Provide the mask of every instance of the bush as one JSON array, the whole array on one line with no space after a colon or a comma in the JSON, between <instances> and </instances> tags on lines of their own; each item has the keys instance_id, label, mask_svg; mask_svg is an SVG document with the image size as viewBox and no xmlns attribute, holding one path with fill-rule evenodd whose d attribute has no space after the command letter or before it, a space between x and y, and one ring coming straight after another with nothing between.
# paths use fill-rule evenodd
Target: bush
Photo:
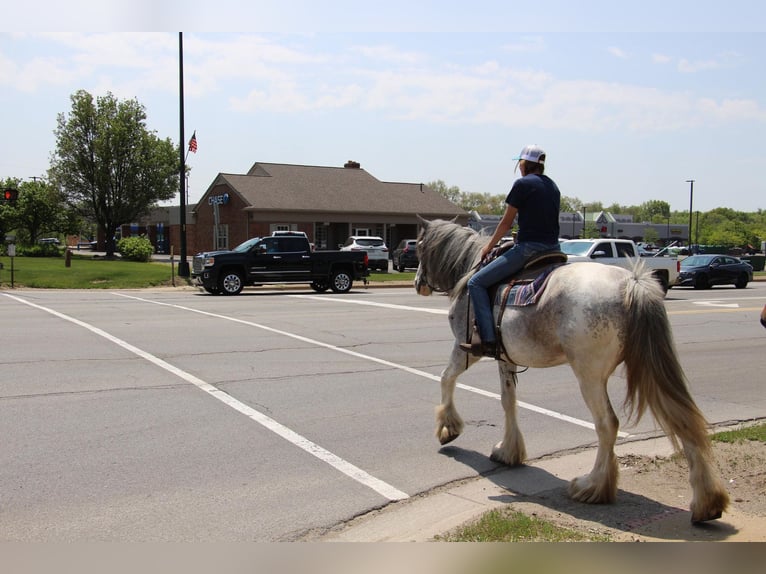
<instances>
[{"instance_id":1,"label":"bush","mask_svg":"<svg viewBox=\"0 0 766 574\"><path fill-rule=\"evenodd\" d=\"M17 246L17 250L16 252L18 256L33 257L62 257L62 251L54 244L35 244L37 245L25 246Z\"/></svg>"},{"instance_id":2,"label":"bush","mask_svg":"<svg viewBox=\"0 0 766 574\"><path fill-rule=\"evenodd\" d=\"M147 237L143 235L139 236L129 237L120 239L117 244L117 249L124 259L141 262L149 262L154 249L151 243Z\"/></svg>"}]
</instances>

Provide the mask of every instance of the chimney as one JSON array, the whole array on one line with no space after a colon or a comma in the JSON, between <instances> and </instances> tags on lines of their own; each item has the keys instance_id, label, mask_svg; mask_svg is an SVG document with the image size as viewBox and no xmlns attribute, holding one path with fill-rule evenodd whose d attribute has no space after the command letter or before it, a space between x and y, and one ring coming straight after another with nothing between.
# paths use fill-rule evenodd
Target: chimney
<instances>
[{"instance_id":1,"label":"chimney","mask_svg":"<svg viewBox=\"0 0 766 574\"><path fill-rule=\"evenodd\" d=\"M351 169L360 169L360 163L352 160L348 160L344 165L344 168Z\"/></svg>"}]
</instances>

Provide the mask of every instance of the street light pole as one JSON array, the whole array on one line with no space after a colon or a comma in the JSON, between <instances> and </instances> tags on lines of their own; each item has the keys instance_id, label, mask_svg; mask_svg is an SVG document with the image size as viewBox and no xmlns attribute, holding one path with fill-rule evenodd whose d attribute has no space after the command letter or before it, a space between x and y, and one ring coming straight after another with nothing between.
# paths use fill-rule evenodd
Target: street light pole
<instances>
[{"instance_id":1,"label":"street light pole","mask_svg":"<svg viewBox=\"0 0 766 574\"><path fill-rule=\"evenodd\" d=\"M686 182L690 183L690 197L689 220L688 234L689 242L689 251L691 255L692 249L692 230L693 196L693 185L695 180L691 179L692 180L686 180Z\"/></svg>"}]
</instances>

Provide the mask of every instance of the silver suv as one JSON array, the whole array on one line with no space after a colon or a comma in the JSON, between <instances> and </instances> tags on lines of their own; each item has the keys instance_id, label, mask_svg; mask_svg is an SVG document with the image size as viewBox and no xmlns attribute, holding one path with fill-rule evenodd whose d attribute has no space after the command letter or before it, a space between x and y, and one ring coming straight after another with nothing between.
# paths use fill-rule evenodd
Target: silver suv
<instances>
[{"instance_id":1,"label":"silver suv","mask_svg":"<svg viewBox=\"0 0 766 574\"><path fill-rule=\"evenodd\" d=\"M366 251L368 256L368 267L371 269L379 269L388 272L388 249L384 241L381 237L373 236L350 236L340 248L341 251Z\"/></svg>"}]
</instances>

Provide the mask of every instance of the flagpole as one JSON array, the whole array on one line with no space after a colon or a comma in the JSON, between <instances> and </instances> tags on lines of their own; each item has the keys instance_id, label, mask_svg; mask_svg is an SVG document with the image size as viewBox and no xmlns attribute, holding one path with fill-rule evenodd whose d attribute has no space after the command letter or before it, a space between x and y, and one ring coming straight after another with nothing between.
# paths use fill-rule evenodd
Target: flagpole
<instances>
[{"instance_id":1,"label":"flagpole","mask_svg":"<svg viewBox=\"0 0 766 574\"><path fill-rule=\"evenodd\" d=\"M184 97L183 74L183 41L182 32L179 32L179 86L180 100L179 104L180 114L180 138L179 142L180 156L179 180L180 200L180 257L178 271L178 277L189 277L190 275L187 257L186 232L186 201L185 184L186 158L184 152L185 141L184 128Z\"/></svg>"}]
</instances>

